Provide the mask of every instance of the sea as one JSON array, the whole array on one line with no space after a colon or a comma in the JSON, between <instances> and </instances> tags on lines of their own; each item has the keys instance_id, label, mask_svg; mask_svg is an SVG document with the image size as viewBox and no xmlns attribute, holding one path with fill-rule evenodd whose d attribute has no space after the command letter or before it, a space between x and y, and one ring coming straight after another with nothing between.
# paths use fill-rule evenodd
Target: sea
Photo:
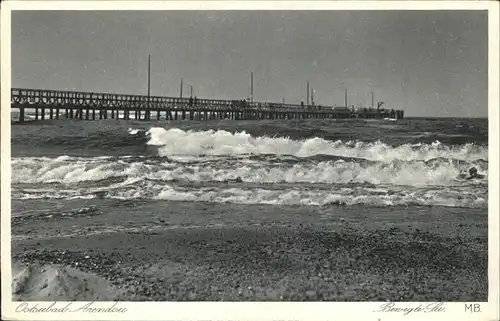
<instances>
[{"instance_id":1,"label":"sea","mask_svg":"<svg viewBox=\"0 0 500 321\"><path fill-rule=\"evenodd\" d=\"M109 199L132 199L208 203L258 204L272 206L351 206L356 205L379 208L399 206L408 207L446 207L487 210L488 174L488 134L487 119L443 118L410 118L399 120L321 120L317 119L289 120L233 121L229 120L171 121L104 120L96 121L62 120L36 121L12 125L12 199L17 200L34 200ZM467 180L468 170L474 166L483 177Z\"/></svg>"}]
</instances>

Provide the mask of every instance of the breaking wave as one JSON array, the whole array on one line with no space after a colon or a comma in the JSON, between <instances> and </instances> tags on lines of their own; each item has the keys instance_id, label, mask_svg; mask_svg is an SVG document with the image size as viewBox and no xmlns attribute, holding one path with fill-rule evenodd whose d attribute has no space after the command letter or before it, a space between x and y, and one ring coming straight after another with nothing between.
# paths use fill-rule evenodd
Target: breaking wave
<instances>
[{"instance_id":1,"label":"breaking wave","mask_svg":"<svg viewBox=\"0 0 500 321\"><path fill-rule=\"evenodd\" d=\"M486 207L487 176L479 180L468 180L457 178L459 174L473 164L487 175L487 161L468 162L439 159L407 162L399 161L385 162L347 161L343 160L318 162L308 161L296 163L274 163L277 159L271 161L246 159L203 161L199 163L183 163L161 158L131 157L116 157L82 158L65 156L57 158L23 158L13 159L13 197L19 199L83 199L100 198L125 199L150 199L174 201L205 202L245 204L302 205L314 205L318 206L367 204L373 206L417 205L465 207Z\"/></svg>"},{"instance_id":2,"label":"breaking wave","mask_svg":"<svg viewBox=\"0 0 500 321\"><path fill-rule=\"evenodd\" d=\"M343 141L339 140L335 141L326 140L319 137L302 140L294 140L284 137L269 137L265 136L253 137L245 132L232 133L224 130L192 131L185 131L177 128L167 129L155 127L148 130L146 134L149 138L148 145L158 146L159 155L164 156L189 155L193 156L208 155L251 155L260 154L291 155L299 157L307 157L315 155L332 155L388 162L395 160L429 160L435 158L447 158L471 161L481 159L488 160L488 148L470 143L452 146L443 144L438 141L430 144L406 144L394 147L381 142Z\"/></svg>"},{"instance_id":3,"label":"breaking wave","mask_svg":"<svg viewBox=\"0 0 500 321\"><path fill-rule=\"evenodd\" d=\"M292 205L326 206L331 205L354 205L361 204L373 206L408 206L412 205L429 206L443 206L473 208L488 206L482 188L433 188L429 189L409 188L400 189L388 187L370 187L360 186L346 187L336 186L329 189L291 187L279 189L245 186L188 188L148 181L133 183L129 181L129 185L118 188L46 188L38 190L20 190L14 193L14 197L21 199L81 199L104 198L128 200L133 199L145 199L175 201L245 204Z\"/></svg>"},{"instance_id":4,"label":"breaking wave","mask_svg":"<svg viewBox=\"0 0 500 321\"><path fill-rule=\"evenodd\" d=\"M139 199L246 204L309 205L317 206L366 204L372 206L416 206L487 207L488 147L474 144L448 145L436 142L429 144L420 143L394 146L378 141L374 142L327 140L319 137L297 140L284 137L252 136L244 132L232 133L224 130L186 131L177 128L167 129L154 127L147 130L128 128L129 141L153 147L155 153L123 156L75 157L71 156L47 157L13 157L12 162L12 197L19 199L73 199L86 198ZM475 166L483 177L467 180L468 170Z\"/></svg>"},{"instance_id":5,"label":"breaking wave","mask_svg":"<svg viewBox=\"0 0 500 321\"><path fill-rule=\"evenodd\" d=\"M87 158L63 156L56 158L36 158L30 157L13 159L12 164L13 173L12 182L16 184L27 183L49 183L72 184L91 182L99 184L106 183L114 183L113 178L128 178L136 181L147 179L159 181L218 182L237 180L248 183L310 183L333 184L364 183L377 185L382 184L417 186L478 184L487 182L488 162L481 160L469 162L445 159L434 159L427 161L412 161L408 162L395 160L389 162L373 161L368 162L361 160L347 161L342 159L334 161L309 161L293 163L281 163L274 159L267 161L264 157L259 160L251 159L230 159L185 163L164 159L158 159L119 157ZM468 181L460 177L473 165L486 177L478 180Z\"/></svg>"}]
</instances>

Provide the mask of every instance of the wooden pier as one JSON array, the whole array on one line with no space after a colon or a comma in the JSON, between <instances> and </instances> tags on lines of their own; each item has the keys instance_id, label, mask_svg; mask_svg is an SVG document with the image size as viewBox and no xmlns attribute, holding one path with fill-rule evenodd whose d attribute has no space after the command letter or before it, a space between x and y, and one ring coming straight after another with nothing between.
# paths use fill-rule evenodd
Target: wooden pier
<instances>
[{"instance_id":1,"label":"wooden pier","mask_svg":"<svg viewBox=\"0 0 500 321\"><path fill-rule=\"evenodd\" d=\"M118 94L66 91L12 88L11 93L11 108L19 110L19 122L25 122L27 110L34 111L34 120L61 119L95 120L106 119L131 119L132 114L136 120L183 120L187 119L194 120L226 119L237 120L287 119L305 119L310 118L325 119L348 118L390 118L401 119L405 116L402 110L374 108L353 108L313 105L274 103L237 100L202 99L195 97L185 98Z\"/></svg>"}]
</instances>

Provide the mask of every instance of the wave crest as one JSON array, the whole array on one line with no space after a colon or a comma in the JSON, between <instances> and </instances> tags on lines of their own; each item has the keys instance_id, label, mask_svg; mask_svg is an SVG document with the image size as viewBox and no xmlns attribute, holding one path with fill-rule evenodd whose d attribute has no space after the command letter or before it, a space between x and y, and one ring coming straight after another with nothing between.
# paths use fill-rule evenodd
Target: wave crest
<instances>
[{"instance_id":1,"label":"wave crest","mask_svg":"<svg viewBox=\"0 0 500 321\"><path fill-rule=\"evenodd\" d=\"M31 183L81 184L88 181L99 185L120 186L122 179L141 180L149 179L167 181L208 182L221 182L235 180L251 183L310 183L333 184L366 183L377 185L383 184L417 186L487 184L488 163L481 160L470 162L445 159L435 159L428 161L402 161L396 160L389 162L355 160L351 161L342 160L313 162L309 161L291 163L277 163L275 158L271 161L243 159L204 161L196 163L182 163L158 159L153 162L146 158L141 159L120 157L121 158L82 158L65 156L54 159L46 158L13 158L12 163L13 173L12 182L16 184ZM477 167L480 173L486 176L482 179L470 181L459 178L472 166Z\"/></svg>"},{"instance_id":2,"label":"wave crest","mask_svg":"<svg viewBox=\"0 0 500 321\"><path fill-rule=\"evenodd\" d=\"M410 188L398 189L386 187L375 188L358 186L354 187L337 187L329 189L309 189L287 188L283 189L259 188L251 188L240 186L189 188L174 186L160 182L142 181L122 188L112 189L102 192L95 188L61 189L44 189L37 192L14 191L14 197L21 199L33 199L48 198L52 199L103 198L128 200L133 199L148 199L172 201L216 203L281 205L292 206L296 205L321 206L343 205L348 206L364 204L364 205L384 207L389 206L439 206L473 208L483 208L488 206L482 189L478 188L469 189L457 188L443 188L426 189Z\"/></svg>"},{"instance_id":3,"label":"wave crest","mask_svg":"<svg viewBox=\"0 0 500 321\"><path fill-rule=\"evenodd\" d=\"M192 131L186 131L176 128L167 129L156 127L152 127L145 133L149 138L148 145L158 146L158 152L160 156L242 155L270 154L279 155L291 155L299 157L310 157L316 155L332 155L346 157L362 158L370 160L389 162L395 160L429 160L435 158L445 158L471 161L479 159L488 160L488 146L481 146L469 143L461 145L446 145L437 141L430 144L406 144L394 147L381 142L343 141L332 141L317 137L303 140L293 140L286 137L270 137L264 136L254 137L244 131L233 133L224 130Z\"/></svg>"}]
</instances>

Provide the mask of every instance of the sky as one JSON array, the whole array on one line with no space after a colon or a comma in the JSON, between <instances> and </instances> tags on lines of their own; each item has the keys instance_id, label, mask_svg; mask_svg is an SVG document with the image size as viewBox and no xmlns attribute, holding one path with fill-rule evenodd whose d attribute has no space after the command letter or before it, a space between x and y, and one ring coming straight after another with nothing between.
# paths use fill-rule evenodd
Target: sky
<instances>
[{"instance_id":1,"label":"sky","mask_svg":"<svg viewBox=\"0 0 500 321\"><path fill-rule=\"evenodd\" d=\"M179 97L181 78L184 83L184 96L189 95L189 86L193 86L194 95L200 98L241 99L250 95L250 73L254 72L254 101L298 103L306 100L306 82L310 82L316 105L344 105L344 89L348 88L348 105L370 106L372 91L376 101L385 101L384 107L405 110L405 116L434 117L487 117L488 27L487 11L14 11L12 17L12 87L136 94L147 94L147 75L148 55L151 55L151 95Z\"/></svg>"}]
</instances>

